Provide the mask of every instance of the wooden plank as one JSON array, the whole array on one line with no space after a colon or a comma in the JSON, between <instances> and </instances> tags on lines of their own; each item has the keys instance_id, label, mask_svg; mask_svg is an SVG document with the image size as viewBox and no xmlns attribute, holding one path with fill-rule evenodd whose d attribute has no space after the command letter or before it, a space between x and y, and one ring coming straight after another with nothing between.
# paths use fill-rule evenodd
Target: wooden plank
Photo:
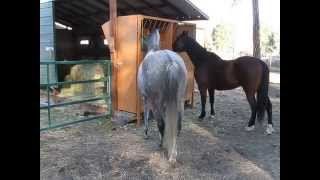
<instances>
[{"instance_id":1,"label":"wooden plank","mask_svg":"<svg viewBox=\"0 0 320 180\"><path fill-rule=\"evenodd\" d=\"M136 111L137 109L136 105L138 100L137 93L137 85L136 81L137 77L137 70L140 62L137 58L137 51L140 50L137 44L139 40L137 31L139 31L139 27L137 25L137 16L127 16L125 17L118 17L117 20L118 24L117 25L118 27L116 47L117 53L117 81L116 85L117 85L118 105L118 109L122 111L137 113L137 117L140 113Z\"/></svg>"},{"instance_id":2,"label":"wooden plank","mask_svg":"<svg viewBox=\"0 0 320 180\"><path fill-rule=\"evenodd\" d=\"M52 16L48 16L46 17L41 17L40 20L40 26L45 25L52 25L53 23L53 17Z\"/></svg>"},{"instance_id":3,"label":"wooden plank","mask_svg":"<svg viewBox=\"0 0 320 180\"><path fill-rule=\"evenodd\" d=\"M188 74L187 85L185 100L189 101L189 102L193 108L194 98L194 91L193 93L194 87L194 67L190 58L187 53L183 52L178 54L183 58L187 69ZM174 34L173 43L178 36L184 31L188 31L191 37L196 38L196 26L193 24L187 23L185 23L181 25L176 25L175 31Z\"/></svg>"},{"instance_id":4,"label":"wooden plank","mask_svg":"<svg viewBox=\"0 0 320 180\"><path fill-rule=\"evenodd\" d=\"M40 42L40 49L46 50L44 49L47 47L52 47L54 43L55 42Z\"/></svg>"},{"instance_id":5,"label":"wooden plank","mask_svg":"<svg viewBox=\"0 0 320 180\"><path fill-rule=\"evenodd\" d=\"M141 55L142 54L141 49L141 43L140 39L142 38L143 32L141 28L142 26L143 21L141 17L142 16L137 16L136 21L137 19L137 27L136 25L137 31L137 35L136 56L136 112L137 122L136 126L139 127L141 126L141 120L142 122L141 113L142 109L143 109L140 95L138 87L138 77L137 79L138 69L141 62L140 61L142 60Z\"/></svg>"},{"instance_id":6,"label":"wooden plank","mask_svg":"<svg viewBox=\"0 0 320 180\"><path fill-rule=\"evenodd\" d=\"M40 6L40 61L46 60L50 60L50 58L53 62L55 54L46 50L46 47L54 47L54 17L53 2L47 2L45 3L41 3ZM44 84L47 80L47 70L46 66L40 66L40 82ZM49 69L50 72L49 77L51 82L55 82L56 81L56 77L55 66L50 66Z\"/></svg>"},{"instance_id":7,"label":"wooden plank","mask_svg":"<svg viewBox=\"0 0 320 180\"><path fill-rule=\"evenodd\" d=\"M109 0L109 10L110 28L110 32L112 43L111 41L112 47L110 50L112 63L112 103L113 115L116 110L118 110L118 102L117 87L116 87L118 72L117 61L116 46L115 48L117 37L117 4L116 0Z\"/></svg>"},{"instance_id":8,"label":"wooden plank","mask_svg":"<svg viewBox=\"0 0 320 180\"><path fill-rule=\"evenodd\" d=\"M155 6L150 3L149 2L145 0L141 0L147 7L151 9L155 12L160 16L166 16L164 12L159 8L158 7L160 6Z\"/></svg>"},{"instance_id":9,"label":"wooden plank","mask_svg":"<svg viewBox=\"0 0 320 180\"><path fill-rule=\"evenodd\" d=\"M183 12L183 11L178 8L173 4L169 1L167 0L161 0L165 3L168 4L170 8L171 8L175 11L182 15L186 18L189 16Z\"/></svg>"},{"instance_id":10,"label":"wooden plank","mask_svg":"<svg viewBox=\"0 0 320 180\"><path fill-rule=\"evenodd\" d=\"M40 9L49 8L51 8L53 6L52 2L43 2L45 3L40 3Z\"/></svg>"},{"instance_id":11,"label":"wooden plank","mask_svg":"<svg viewBox=\"0 0 320 180\"><path fill-rule=\"evenodd\" d=\"M44 9L40 9L40 18L43 17L51 17L53 12L52 9L53 8L42 8Z\"/></svg>"},{"instance_id":12,"label":"wooden plank","mask_svg":"<svg viewBox=\"0 0 320 180\"><path fill-rule=\"evenodd\" d=\"M40 26L40 36L47 34L53 34L54 32L52 31L54 31L53 27L53 23L52 25L48 25Z\"/></svg>"},{"instance_id":13,"label":"wooden plank","mask_svg":"<svg viewBox=\"0 0 320 180\"><path fill-rule=\"evenodd\" d=\"M44 42L42 43L48 43L53 44L54 42L54 40L53 33L43 33L41 34L40 35L40 43Z\"/></svg>"}]
</instances>

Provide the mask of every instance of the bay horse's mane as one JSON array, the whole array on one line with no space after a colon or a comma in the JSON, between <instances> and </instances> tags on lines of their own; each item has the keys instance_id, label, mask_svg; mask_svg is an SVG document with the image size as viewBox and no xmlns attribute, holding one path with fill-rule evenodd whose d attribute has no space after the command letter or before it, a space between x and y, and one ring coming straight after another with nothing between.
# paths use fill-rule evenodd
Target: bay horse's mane
<instances>
[{"instance_id":1,"label":"bay horse's mane","mask_svg":"<svg viewBox=\"0 0 320 180\"><path fill-rule=\"evenodd\" d=\"M195 65L199 65L205 62L206 61L213 61L216 63L222 62L223 60L223 59L213 52L208 51L203 47L194 39L188 36L187 37L187 42L185 42L187 51L191 56L195 56L194 58L192 57L191 58Z\"/></svg>"}]
</instances>

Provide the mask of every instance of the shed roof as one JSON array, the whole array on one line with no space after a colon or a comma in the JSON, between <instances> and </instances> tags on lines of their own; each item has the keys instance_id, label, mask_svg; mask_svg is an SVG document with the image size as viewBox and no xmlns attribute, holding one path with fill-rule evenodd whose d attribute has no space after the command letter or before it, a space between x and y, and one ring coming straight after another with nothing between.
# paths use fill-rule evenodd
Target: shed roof
<instances>
[{"instance_id":1,"label":"shed roof","mask_svg":"<svg viewBox=\"0 0 320 180\"><path fill-rule=\"evenodd\" d=\"M117 3L118 12L118 16L137 14L160 17L179 20L181 21L190 20L207 20L210 18L203 12L188 0L118 0ZM82 27L87 26L87 27L98 26L102 25L104 22L108 21L109 15L109 0L55 0L55 14L56 20L66 25L75 27L78 26Z\"/></svg>"}]
</instances>

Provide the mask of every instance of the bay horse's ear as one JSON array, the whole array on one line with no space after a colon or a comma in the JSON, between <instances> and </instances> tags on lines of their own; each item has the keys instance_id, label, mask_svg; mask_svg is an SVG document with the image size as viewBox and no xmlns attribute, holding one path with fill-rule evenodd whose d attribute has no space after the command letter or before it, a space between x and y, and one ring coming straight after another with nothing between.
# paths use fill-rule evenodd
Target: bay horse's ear
<instances>
[{"instance_id":1,"label":"bay horse's ear","mask_svg":"<svg viewBox=\"0 0 320 180\"><path fill-rule=\"evenodd\" d=\"M188 31L183 31L182 34L184 36L188 36Z\"/></svg>"}]
</instances>

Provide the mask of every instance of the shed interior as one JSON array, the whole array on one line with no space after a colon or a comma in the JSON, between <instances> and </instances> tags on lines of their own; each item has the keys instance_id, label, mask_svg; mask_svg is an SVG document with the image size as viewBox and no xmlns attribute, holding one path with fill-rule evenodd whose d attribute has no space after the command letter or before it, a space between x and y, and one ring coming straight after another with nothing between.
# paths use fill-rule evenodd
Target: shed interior
<instances>
[{"instance_id":1,"label":"shed interior","mask_svg":"<svg viewBox=\"0 0 320 180\"><path fill-rule=\"evenodd\" d=\"M55 40L55 60L81 60L88 59L93 60L106 59L110 59L109 49L103 33L101 26L102 25L109 20L109 0L55 0L53 3L53 13L55 24L54 32ZM178 20L205 20L209 17L187 0L117 0L117 6L118 16L123 16L135 14L141 14L150 16L166 18ZM70 67L65 66L57 67L58 71L58 81L63 81L65 76L69 73ZM79 43L88 40L87 44L81 44Z\"/></svg>"}]
</instances>

